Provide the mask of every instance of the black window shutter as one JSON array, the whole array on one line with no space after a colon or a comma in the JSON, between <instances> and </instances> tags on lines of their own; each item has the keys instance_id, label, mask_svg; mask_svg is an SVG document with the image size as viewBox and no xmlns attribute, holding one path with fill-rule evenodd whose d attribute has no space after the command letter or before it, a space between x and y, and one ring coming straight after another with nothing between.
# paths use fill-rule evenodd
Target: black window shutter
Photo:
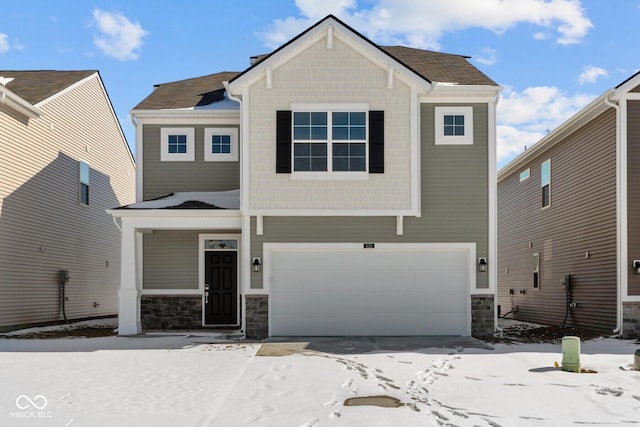
<instances>
[{"instance_id":1,"label":"black window shutter","mask_svg":"<svg viewBox=\"0 0 640 427\"><path fill-rule=\"evenodd\" d=\"M384 173L384 111L369 111L369 173Z\"/></svg>"},{"instance_id":2,"label":"black window shutter","mask_svg":"<svg viewBox=\"0 0 640 427\"><path fill-rule=\"evenodd\" d=\"M276 173L291 173L292 137L292 111L277 111L276 149Z\"/></svg>"}]
</instances>

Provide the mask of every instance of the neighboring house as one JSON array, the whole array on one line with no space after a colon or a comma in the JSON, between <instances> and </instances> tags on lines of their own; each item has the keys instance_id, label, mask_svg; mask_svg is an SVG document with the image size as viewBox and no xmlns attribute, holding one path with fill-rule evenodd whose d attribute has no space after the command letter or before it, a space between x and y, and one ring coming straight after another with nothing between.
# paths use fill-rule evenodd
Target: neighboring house
<instances>
[{"instance_id":1,"label":"neighboring house","mask_svg":"<svg viewBox=\"0 0 640 427\"><path fill-rule=\"evenodd\" d=\"M617 87L606 92L499 171L498 178L498 261L499 304L501 315L521 320L620 333L624 336L640 336L640 260L640 236L640 90L640 74L636 74Z\"/></svg>"},{"instance_id":2,"label":"neighboring house","mask_svg":"<svg viewBox=\"0 0 640 427\"><path fill-rule=\"evenodd\" d=\"M248 337L310 335L490 335L494 330L496 228L495 159L495 109L500 87L460 56L402 47L383 47L375 44L330 15L270 54L257 57L251 67L241 73L222 73L160 85L131 112L136 125L137 203L110 211L121 222L123 263L120 293L120 335L155 329L236 328Z\"/></svg>"},{"instance_id":3,"label":"neighboring house","mask_svg":"<svg viewBox=\"0 0 640 427\"><path fill-rule=\"evenodd\" d=\"M47 323L68 319L78 319L118 314L117 293L120 270L120 233L111 216L105 213L106 208L135 201L135 164L98 72L94 71L0 71L0 331L16 329L22 326Z\"/></svg>"}]
</instances>

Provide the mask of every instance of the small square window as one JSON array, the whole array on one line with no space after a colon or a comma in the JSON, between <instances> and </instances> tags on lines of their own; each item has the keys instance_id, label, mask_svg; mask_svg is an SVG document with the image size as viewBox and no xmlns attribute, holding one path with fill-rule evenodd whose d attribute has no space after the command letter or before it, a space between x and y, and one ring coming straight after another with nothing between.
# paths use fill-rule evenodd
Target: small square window
<instances>
[{"instance_id":1,"label":"small square window","mask_svg":"<svg viewBox=\"0 0 640 427\"><path fill-rule=\"evenodd\" d=\"M464 106L454 107L435 107L435 145L473 145L473 108Z\"/></svg>"},{"instance_id":2,"label":"small square window","mask_svg":"<svg viewBox=\"0 0 640 427\"><path fill-rule=\"evenodd\" d=\"M526 169L520 173L520 177L519 178L520 182L521 182L529 178L530 176L530 168L528 168Z\"/></svg>"},{"instance_id":3,"label":"small square window","mask_svg":"<svg viewBox=\"0 0 640 427\"><path fill-rule=\"evenodd\" d=\"M195 161L194 135L194 128L161 128L161 161Z\"/></svg>"},{"instance_id":4,"label":"small square window","mask_svg":"<svg viewBox=\"0 0 640 427\"><path fill-rule=\"evenodd\" d=\"M238 140L238 128L205 128L204 135L204 157L205 161L238 161L239 157Z\"/></svg>"}]
</instances>

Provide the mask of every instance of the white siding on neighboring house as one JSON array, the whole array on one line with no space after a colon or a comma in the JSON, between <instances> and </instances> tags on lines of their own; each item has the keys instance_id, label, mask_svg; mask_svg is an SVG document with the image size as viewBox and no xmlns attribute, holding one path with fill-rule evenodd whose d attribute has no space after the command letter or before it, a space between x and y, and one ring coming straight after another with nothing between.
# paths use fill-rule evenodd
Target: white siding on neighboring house
<instances>
[{"instance_id":1,"label":"white siding on neighboring house","mask_svg":"<svg viewBox=\"0 0 640 427\"><path fill-rule=\"evenodd\" d=\"M272 72L272 89L267 88L266 77L252 84L249 93L250 140L248 146L250 153L250 209L411 209L410 88L396 78L392 89L387 88L388 72L347 46L335 37L332 49L327 49L325 40L321 40ZM369 174L366 180L293 180L291 174L276 174L276 110L291 110L291 103L325 103L339 104L367 103L370 110L383 110L385 114L385 169L383 174Z\"/></svg>"},{"instance_id":2,"label":"white siding on neighboring house","mask_svg":"<svg viewBox=\"0 0 640 427\"><path fill-rule=\"evenodd\" d=\"M0 329L15 325L53 321L62 319L59 294L59 269L70 270L71 278L67 285L66 313L69 318L77 318L116 314L120 264L120 233L105 209L135 202L135 166L97 73L70 90L37 105L43 116L24 123L0 111L0 285ZM85 161L90 167L89 206L79 204L79 161Z\"/></svg>"}]
</instances>

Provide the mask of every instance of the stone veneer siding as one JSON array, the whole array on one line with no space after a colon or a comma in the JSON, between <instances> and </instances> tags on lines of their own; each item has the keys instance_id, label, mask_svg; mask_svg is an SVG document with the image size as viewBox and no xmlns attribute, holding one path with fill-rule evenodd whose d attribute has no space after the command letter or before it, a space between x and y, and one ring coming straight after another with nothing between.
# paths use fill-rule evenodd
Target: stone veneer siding
<instances>
[{"instance_id":1,"label":"stone veneer siding","mask_svg":"<svg viewBox=\"0 0 640 427\"><path fill-rule=\"evenodd\" d=\"M622 329L621 333L624 338L640 338L640 302L623 302L623 310Z\"/></svg>"},{"instance_id":2,"label":"stone veneer siding","mask_svg":"<svg viewBox=\"0 0 640 427\"><path fill-rule=\"evenodd\" d=\"M472 330L471 335L477 338L484 338L492 336L495 328L494 321L494 295L471 295Z\"/></svg>"},{"instance_id":3,"label":"stone veneer siding","mask_svg":"<svg viewBox=\"0 0 640 427\"><path fill-rule=\"evenodd\" d=\"M246 295L246 328L245 330L247 338L263 338L268 337L268 295Z\"/></svg>"},{"instance_id":4,"label":"stone veneer siding","mask_svg":"<svg viewBox=\"0 0 640 427\"><path fill-rule=\"evenodd\" d=\"M143 330L163 330L172 329L177 330L202 329L202 300L201 296L157 296L143 295L141 298L141 321Z\"/></svg>"}]
</instances>

